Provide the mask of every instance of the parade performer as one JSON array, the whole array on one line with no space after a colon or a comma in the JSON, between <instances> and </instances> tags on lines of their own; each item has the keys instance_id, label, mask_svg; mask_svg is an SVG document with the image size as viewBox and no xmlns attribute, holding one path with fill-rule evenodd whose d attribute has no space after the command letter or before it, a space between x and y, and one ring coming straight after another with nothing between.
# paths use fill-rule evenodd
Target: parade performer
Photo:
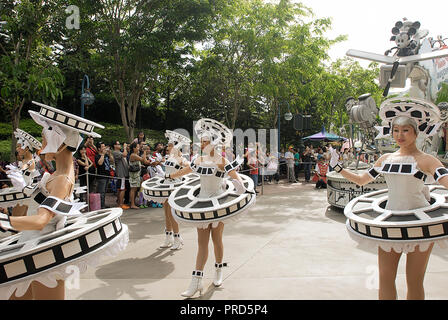
<instances>
[{"instance_id":1,"label":"parade performer","mask_svg":"<svg viewBox=\"0 0 448 320\"><path fill-rule=\"evenodd\" d=\"M440 209L446 207L446 191L444 187L448 187L448 172L437 158L421 151L417 148L416 141L419 134L426 135L434 134L440 124L438 108L430 102L413 98L392 98L382 103L379 111L384 127L378 127L381 136L390 133L399 147L397 152L382 155L368 172L360 175L344 170L332 150L331 165L347 179L359 185L364 185L372 181L380 174L384 175L388 188L363 195L352 200L345 208L344 213L348 217L346 225L351 237L361 244L368 244L376 246L378 251L379 279L379 299L397 299L395 281L399 259L403 253L407 254L406 273L408 299L424 299L424 290L423 283L428 261L435 242L444 247L448 235L443 223L448 222L448 216ZM430 182L432 176L441 186L426 186L425 181Z\"/></svg>"},{"instance_id":2,"label":"parade performer","mask_svg":"<svg viewBox=\"0 0 448 320\"><path fill-rule=\"evenodd\" d=\"M324 156L319 154L317 157L317 161L318 161L315 168L315 173L312 180L317 183L315 187L318 189L321 188L326 188L327 186L327 173L329 164L325 162Z\"/></svg>"},{"instance_id":3,"label":"parade performer","mask_svg":"<svg viewBox=\"0 0 448 320\"><path fill-rule=\"evenodd\" d=\"M199 174L200 178L184 184L174 190L169 197L168 202L172 209L172 215L179 223L196 227L198 235L198 251L196 259L196 265L189 288L180 295L191 298L197 291L201 294L203 289L202 282L204 267L208 257L208 243L211 236L214 245L215 263L215 274L213 282L215 286L221 286L223 279L222 267L228 265L223 260L224 249L222 239L224 224L240 217L241 213L254 204L256 198L253 181L247 176L237 174L236 169L242 164L243 159L239 157L231 163L221 155L220 148L230 146L233 136L229 129L217 121L205 118L198 121L195 126L195 132L201 142L202 156L198 156L189 166L174 173L166 174L166 179L176 179L193 172Z\"/></svg>"},{"instance_id":4,"label":"parade performer","mask_svg":"<svg viewBox=\"0 0 448 320\"><path fill-rule=\"evenodd\" d=\"M12 164L6 166L8 170L6 172L8 177L13 185L13 187L0 190L0 204L6 208L9 207L10 209L6 211L16 216L26 215L28 208L31 204L31 196L36 190L38 186L37 179L40 175L39 171L36 168L36 163L33 154L41 149L41 143L35 138L26 132L20 129L16 129L14 135L17 140L16 148L17 166Z\"/></svg>"},{"instance_id":5,"label":"parade performer","mask_svg":"<svg viewBox=\"0 0 448 320\"><path fill-rule=\"evenodd\" d=\"M79 271L84 271L87 265L96 264L100 256L114 254L127 246L128 236L127 226L120 223L121 208L95 211L82 215L80 211L86 204L73 201L74 179L74 169L73 154L77 149L82 140L80 133L91 136L100 137L92 130L96 127L103 128L103 126L49 106L32 101L41 108L39 112L28 111L35 122L43 127L42 134L42 153L47 161L55 160L57 169L52 175L45 173L40 182L40 193L43 197L36 212L23 217L17 217L0 214L0 227L3 231L20 232L16 235L5 238L0 242L0 299L65 299L65 281L72 273L67 271L77 267Z\"/></svg>"},{"instance_id":6,"label":"parade performer","mask_svg":"<svg viewBox=\"0 0 448 320\"><path fill-rule=\"evenodd\" d=\"M34 181L40 174L36 168L34 153L40 150L42 146L40 142L32 136L24 131L20 129L16 129L14 133L17 140L16 149L17 156L20 161L18 161L18 167L12 166L7 166L7 168L11 170L8 171L8 176L15 187L21 189L31 185Z\"/></svg>"},{"instance_id":7,"label":"parade performer","mask_svg":"<svg viewBox=\"0 0 448 320\"><path fill-rule=\"evenodd\" d=\"M163 176L157 176L145 181L142 185L144 192L144 196L146 200L153 201L157 203L163 203L165 215L165 241L159 248L169 248L172 250L177 250L181 248L184 242L180 234L178 224L171 214L171 208L168 202L168 197L175 188L186 182L199 177L191 173L188 178L180 179L167 179ZM168 140L166 155L167 159L164 163L166 173L170 174L187 166L189 166L189 161L182 155L181 148L187 145L188 147L191 141L188 137L170 130L166 130L165 136Z\"/></svg>"}]
</instances>

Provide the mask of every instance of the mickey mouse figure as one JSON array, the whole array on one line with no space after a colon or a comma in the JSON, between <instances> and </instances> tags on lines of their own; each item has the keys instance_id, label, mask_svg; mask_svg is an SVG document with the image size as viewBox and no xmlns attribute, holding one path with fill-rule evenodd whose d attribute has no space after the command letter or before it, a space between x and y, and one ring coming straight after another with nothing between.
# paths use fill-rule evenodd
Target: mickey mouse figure
<instances>
[{"instance_id":1,"label":"mickey mouse figure","mask_svg":"<svg viewBox=\"0 0 448 320\"><path fill-rule=\"evenodd\" d=\"M397 46L392 48L385 52L385 55L389 55L393 49L397 49L396 55L400 57L413 55L417 54L418 50L420 46L420 39L424 37L428 34L428 30L420 30L421 23L417 21L413 22L409 21L405 18L403 18L403 22L398 20L395 25L392 29L393 36L389 39L396 42Z\"/></svg>"}]
</instances>

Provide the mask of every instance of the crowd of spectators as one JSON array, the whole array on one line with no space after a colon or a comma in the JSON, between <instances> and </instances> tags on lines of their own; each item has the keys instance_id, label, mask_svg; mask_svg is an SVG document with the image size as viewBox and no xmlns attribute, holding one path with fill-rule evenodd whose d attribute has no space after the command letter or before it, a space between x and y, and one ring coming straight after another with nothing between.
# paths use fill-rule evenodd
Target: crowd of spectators
<instances>
[{"instance_id":1,"label":"crowd of spectators","mask_svg":"<svg viewBox=\"0 0 448 320\"><path fill-rule=\"evenodd\" d=\"M162 207L162 204L144 200L142 188L142 182L152 177L165 175L163 165L165 154L165 146L160 142L155 144L152 150L146 139L144 132L140 132L136 138L131 143L121 142L117 140L109 145L102 141L95 142L92 137L88 137L75 155L76 161L78 168L76 174L81 187L88 186L89 193L98 193L100 196L100 204L101 208L107 208L106 201L106 193L109 192L116 194L116 202L113 206L117 206L126 210L133 209L146 208L150 206L155 207Z\"/></svg>"},{"instance_id":2,"label":"crowd of spectators","mask_svg":"<svg viewBox=\"0 0 448 320\"><path fill-rule=\"evenodd\" d=\"M327 146L312 147L312 145L306 146L301 150L291 145L287 150L283 149L276 155L271 155L258 144L247 147L245 154L245 169L249 171L249 175L253 180L256 186L260 186L263 180L270 184L274 179L277 184L281 178L285 177L289 183L294 183L299 181L299 176L302 172L306 183L315 182L317 188L326 188L326 173L333 169L328 165L331 157L330 152ZM352 149L346 148L343 153L340 153L340 159L346 166L354 160L355 156Z\"/></svg>"},{"instance_id":3,"label":"crowd of spectators","mask_svg":"<svg viewBox=\"0 0 448 320\"><path fill-rule=\"evenodd\" d=\"M151 207L163 207L160 203L149 202L144 199L141 185L143 181L156 176L164 176L164 163L166 155L166 146L160 142L151 147L148 143L145 135L142 130L131 143L123 142L116 140L109 145L102 141L96 141L91 137L87 137L74 156L75 177L81 187L88 186L89 193L98 193L101 208L107 208L106 201L106 193L111 192L116 195L116 202L111 206L117 206L126 210ZM328 165L331 156L327 146L314 147L310 145L301 149L290 146L285 150L271 154L258 143L249 143L248 147L244 149L244 164L239 170L250 177L253 181L256 189L263 181L270 184L274 181L278 183L280 179L284 177L291 183L297 182L303 172L304 182L315 182L318 188L326 186L326 172L333 170ZM42 176L45 172L55 172L54 163L46 161L41 157L36 155L36 167ZM355 159L353 149L346 148L343 152L339 152L341 161L347 166ZM1 162L0 167L0 188L10 187L4 168L8 162ZM235 160L235 156L231 148L222 149L222 156L231 161ZM199 152L199 146L191 143L189 161L193 160ZM81 194L81 200L86 201L86 194ZM361 156L360 161L368 161Z\"/></svg>"}]
</instances>

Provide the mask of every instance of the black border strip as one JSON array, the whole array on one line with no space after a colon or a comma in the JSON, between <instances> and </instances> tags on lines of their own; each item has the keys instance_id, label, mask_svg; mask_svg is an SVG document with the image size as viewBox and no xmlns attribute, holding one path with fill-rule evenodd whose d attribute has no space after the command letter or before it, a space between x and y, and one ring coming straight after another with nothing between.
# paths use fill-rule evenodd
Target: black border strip
<instances>
[{"instance_id":1,"label":"black border strip","mask_svg":"<svg viewBox=\"0 0 448 320\"><path fill-rule=\"evenodd\" d=\"M30 276L45 271L54 267L76 259L91 252L108 243L121 233L122 227L118 233L114 222L121 219L117 218L106 224L79 236L78 238L68 240L62 243L59 243L52 247L41 250L25 256L0 263L0 284L4 284L12 281ZM38 269L34 266L33 257L34 256L50 250L53 252L56 262ZM24 260L27 272L11 278L7 277L4 265L12 263L20 260ZM62 246L77 239L81 247L81 252L80 252L65 259L62 253ZM86 236L97 231L99 231L101 238L101 242L89 248L87 244ZM107 239L103 228L112 223L115 232L115 234Z\"/></svg>"},{"instance_id":2,"label":"black border strip","mask_svg":"<svg viewBox=\"0 0 448 320\"><path fill-rule=\"evenodd\" d=\"M350 222L349 224L351 229L355 231L361 235L369 237L375 239L389 240L393 241L412 240L421 240L438 238L448 236L448 222L439 223L428 225L417 226L407 227L400 226L394 227L385 227L373 226L381 229L382 236L380 237L371 234L370 226L366 224L362 224L366 229L366 233L359 231L359 223L352 219L349 220L355 222L355 229ZM429 232L429 227L434 226L443 225L443 234L439 234L437 235L431 236ZM402 236L399 238L393 237L389 237L387 231L388 228L399 228L401 232ZM422 232L423 236L421 237L409 237L408 230L412 228L422 228Z\"/></svg>"}]
</instances>

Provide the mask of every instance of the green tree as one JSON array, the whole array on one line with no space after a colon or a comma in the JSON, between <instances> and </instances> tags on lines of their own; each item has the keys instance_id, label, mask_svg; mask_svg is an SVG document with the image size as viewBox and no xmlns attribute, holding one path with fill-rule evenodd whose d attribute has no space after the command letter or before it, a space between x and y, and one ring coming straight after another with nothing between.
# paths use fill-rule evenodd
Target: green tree
<instances>
[{"instance_id":1,"label":"green tree","mask_svg":"<svg viewBox=\"0 0 448 320\"><path fill-rule=\"evenodd\" d=\"M379 67L377 63L371 63L367 68L363 68L358 62L351 58L346 57L331 64L330 68L321 74L316 88L317 114L319 121L326 126L327 130L334 128L337 134L342 134L341 129L350 122L345 105L347 98L352 97L356 98L365 93L370 93L375 100L378 108L383 99L382 90L378 85Z\"/></svg>"},{"instance_id":2,"label":"green tree","mask_svg":"<svg viewBox=\"0 0 448 320\"><path fill-rule=\"evenodd\" d=\"M214 13L224 1L216 1L182 0L168 1L156 0L152 1L134 0L100 0L95 2L96 10L90 17L95 25L93 32L98 40L95 45L92 59L96 64L97 69L102 75L119 106L122 123L129 139L133 138L136 125L136 115L142 99L147 94L152 95L157 90L160 83L160 77L164 75L167 61L179 61L192 50L190 42L202 39Z\"/></svg>"},{"instance_id":3,"label":"green tree","mask_svg":"<svg viewBox=\"0 0 448 320\"><path fill-rule=\"evenodd\" d=\"M312 81L318 80L318 74L324 70L323 61L328 58L327 51L332 44L343 39L328 40L322 35L331 25L330 19L312 19L312 11L299 3L283 0L275 4L259 0L232 1L232 6L226 8L219 16L209 37L196 52L197 63L192 74L192 96L197 98L191 104L193 108L201 110L201 116L213 115L233 129L238 124L243 126L248 122L253 129L256 123L272 126L277 123L277 112L279 104L285 101L290 103L292 111L298 111L306 107L313 96Z\"/></svg>"},{"instance_id":4,"label":"green tree","mask_svg":"<svg viewBox=\"0 0 448 320\"><path fill-rule=\"evenodd\" d=\"M443 82L440 89L437 94L437 98L435 102L437 104L441 103L442 102L448 102L448 83L444 82Z\"/></svg>"},{"instance_id":5,"label":"green tree","mask_svg":"<svg viewBox=\"0 0 448 320\"><path fill-rule=\"evenodd\" d=\"M0 82L2 86L0 94L1 106L8 111L13 131L18 127L21 111L26 101L33 99L49 103L53 102L62 97L60 88L63 84L64 79L55 63L51 42L46 36L52 32L51 18L58 9L56 1L36 1L24 0L4 3L0 7L0 20L4 21L0 36ZM12 133L11 155L14 155L16 140Z\"/></svg>"}]
</instances>

